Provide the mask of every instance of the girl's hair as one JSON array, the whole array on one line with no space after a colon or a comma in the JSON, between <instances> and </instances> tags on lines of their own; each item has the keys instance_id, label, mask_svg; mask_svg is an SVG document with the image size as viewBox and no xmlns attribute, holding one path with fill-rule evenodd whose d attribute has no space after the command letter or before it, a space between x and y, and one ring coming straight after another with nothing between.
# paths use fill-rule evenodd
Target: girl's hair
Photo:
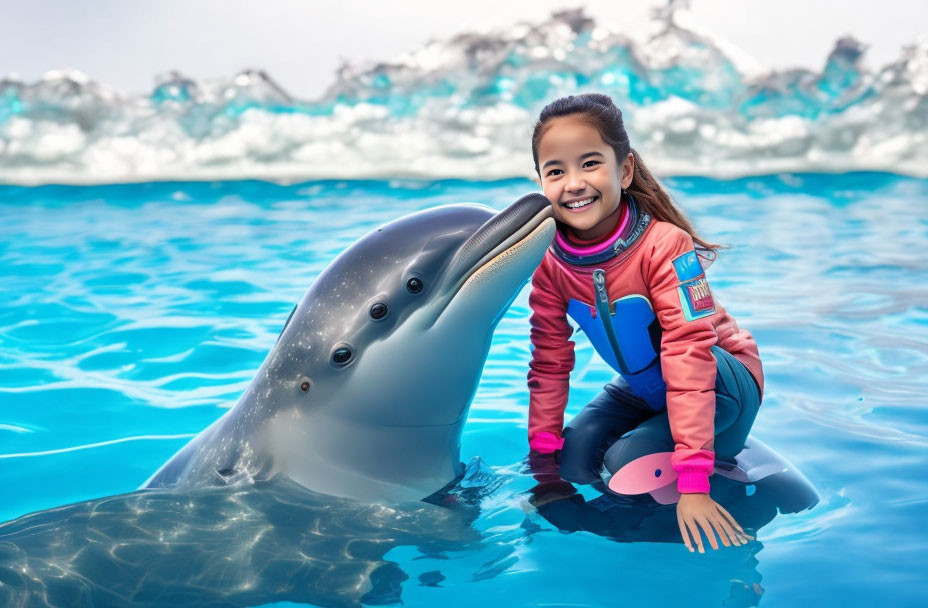
<instances>
[{"instance_id":1,"label":"girl's hair","mask_svg":"<svg viewBox=\"0 0 928 608\"><path fill-rule=\"evenodd\" d=\"M533 130L532 149L536 172L540 175L538 163L538 147L541 139L548 129L552 118L574 115L596 128L605 142L613 148L618 162L622 163L630 152L634 158L634 169L632 182L627 189L634 197L644 211L656 219L674 224L689 234L700 248L713 255L720 245L707 242L699 236L685 215L674 203L670 196L646 167L638 153L630 145L621 112L607 95L592 93L563 97L552 102L543 108Z\"/></svg>"}]
</instances>

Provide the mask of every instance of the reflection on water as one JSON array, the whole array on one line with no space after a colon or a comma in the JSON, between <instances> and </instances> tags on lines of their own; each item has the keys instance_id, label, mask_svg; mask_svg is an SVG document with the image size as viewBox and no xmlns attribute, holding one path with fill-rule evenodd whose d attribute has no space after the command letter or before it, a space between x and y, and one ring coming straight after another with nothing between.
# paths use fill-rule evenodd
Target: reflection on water
<instances>
[{"instance_id":1,"label":"reflection on water","mask_svg":"<svg viewBox=\"0 0 928 608\"><path fill-rule=\"evenodd\" d=\"M422 502L389 506L369 505L314 493L281 476L268 481L196 489L184 492L146 490L69 505L27 515L0 526L0 603L4 606L242 606L285 601L330 607L403 603L403 587L439 589L450 580L488 581L517 568L523 548L553 527L565 533L584 531L622 543L680 543L673 508L646 500L602 495L588 501L559 476L553 457L534 454L527 470L538 482L527 495L509 495L507 499L521 499L525 512L519 526L479 530L474 521L481 517L481 504L491 504L504 496L503 480L476 458L453 488ZM729 606L754 606L762 594L756 556L764 545L754 542L727 552L695 590ZM713 489L717 499L753 534L777 514L777 491L760 484L748 499L743 484L728 482ZM415 551L412 560L430 564L412 580L403 561L388 558L388 552ZM654 576L625 584L625 595L646 594ZM648 549L684 568L688 558L680 551Z\"/></svg>"},{"instance_id":2,"label":"reflection on water","mask_svg":"<svg viewBox=\"0 0 928 608\"><path fill-rule=\"evenodd\" d=\"M4 606L246 606L272 601L290 601L332 606L398 602L401 584L407 577L397 564L382 557L393 547L401 545L421 546L434 554L463 547L478 540L468 523L473 516L467 508L449 509L422 502L396 506L366 505L310 492L285 478L234 487L204 488L189 492L143 491L80 503L29 515L0 526L0 603Z\"/></svg>"}]
</instances>

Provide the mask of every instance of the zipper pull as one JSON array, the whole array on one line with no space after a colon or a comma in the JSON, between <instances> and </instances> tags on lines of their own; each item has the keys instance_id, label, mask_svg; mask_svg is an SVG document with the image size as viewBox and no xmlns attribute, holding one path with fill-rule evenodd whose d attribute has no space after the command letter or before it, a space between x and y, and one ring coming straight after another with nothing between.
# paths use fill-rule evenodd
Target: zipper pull
<instances>
[{"instance_id":1,"label":"zipper pull","mask_svg":"<svg viewBox=\"0 0 928 608\"><path fill-rule=\"evenodd\" d=\"M610 315L614 316L615 312L614 305L610 301L605 281L605 271L602 269L595 269L593 272L593 280L596 293L596 298L599 303L606 306Z\"/></svg>"},{"instance_id":2,"label":"zipper pull","mask_svg":"<svg viewBox=\"0 0 928 608\"><path fill-rule=\"evenodd\" d=\"M595 269L593 273L593 280L596 293L597 306L606 335L617 361L620 371L623 375L631 373L622 353L620 348L611 317L615 316L615 309L609 301L605 280L605 271L602 269Z\"/></svg>"}]
</instances>

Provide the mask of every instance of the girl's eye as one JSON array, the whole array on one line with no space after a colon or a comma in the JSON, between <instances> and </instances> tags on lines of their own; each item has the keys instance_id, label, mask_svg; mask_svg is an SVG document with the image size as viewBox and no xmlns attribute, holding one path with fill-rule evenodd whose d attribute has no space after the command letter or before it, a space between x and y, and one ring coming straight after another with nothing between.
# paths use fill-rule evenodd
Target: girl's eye
<instances>
[{"instance_id":1,"label":"girl's eye","mask_svg":"<svg viewBox=\"0 0 928 608\"><path fill-rule=\"evenodd\" d=\"M595 165L600 164L599 161L593 160L587 160L583 165L584 168L590 167Z\"/></svg>"},{"instance_id":2,"label":"girl's eye","mask_svg":"<svg viewBox=\"0 0 928 608\"><path fill-rule=\"evenodd\" d=\"M552 169L545 175L548 177L552 177L558 175L563 171L559 169Z\"/></svg>"}]
</instances>

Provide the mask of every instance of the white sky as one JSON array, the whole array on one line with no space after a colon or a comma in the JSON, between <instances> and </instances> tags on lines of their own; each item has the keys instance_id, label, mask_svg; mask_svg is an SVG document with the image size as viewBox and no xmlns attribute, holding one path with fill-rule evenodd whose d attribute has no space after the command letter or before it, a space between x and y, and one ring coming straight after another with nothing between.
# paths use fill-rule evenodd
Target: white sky
<instances>
[{"instance_id":1,"label":"white sky","mask_svg":"<svg viewBox=\"0 0 928 608\"><path fill-rule=\"evenodd\" d=\"M174 69L197 79L230 76L245 68L264 69L291 94L308 99L320 95L334 79L334 72L342 60L385 60L435 39L445 39L460 31L483 30L489 25L545 20L552 10L581 5L570 0L472 0L454 5L430 0L162 0L153 3L125 0L0 0L0 77L12 73L33 82L49 69L75 68L100 81L131 91L150 92L156 75ZM901 47L928 33L928 0L692 0L691 11L699 29L721 36L767 66L820 68L837 38L850 33L869 46L867 63L876 68L899 56ZM663 0L595 0L583 3L590 15L617 32L632 31L643 23L650 8L664 4Z\"/></svg>"}]
</instances>

